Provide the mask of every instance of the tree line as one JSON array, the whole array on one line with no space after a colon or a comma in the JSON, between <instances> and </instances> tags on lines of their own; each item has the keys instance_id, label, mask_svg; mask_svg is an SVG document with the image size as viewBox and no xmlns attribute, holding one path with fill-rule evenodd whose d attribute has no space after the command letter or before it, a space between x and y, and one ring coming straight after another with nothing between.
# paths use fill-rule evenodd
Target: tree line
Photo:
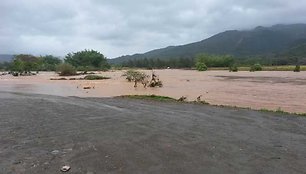
<instances>
[{"instance_id":1,"label":"tree line","mask_svg":"<svg viewBox=\"0 0 306 174\"><path fill-rule=\"evenodd\" d=\"M154 58L132 59L125 61L118 65L123 67L140 68L155 68L160 69L169 67L174 68L195 68L199 65L205 64L205 66L210 67L230 67L234 65L237 66L251 66L255 64L260 64L266 66L294 65L301 65L306 64L306 58L295 56L284 56L284 55L277 57L271 55L261 56L236 57L229 55L219 55L203 54L199 54L192 58L174 58L164 59Z\"/></svg>"},{"instance_id":2,"label":"tree line","mask_svg":"<svg viewBox=\"0 0 306 174\"><path fill-rule=\"evenodd\" d=\"M195 60L196 59L188 58L171 59L167 59L165 60L157 58L158 59L151 59L146 58L142 59L132 60L131 59L126 61L119 65L123 67L140 68L158 68L158 69L170 67L173 68L190 68L194 66Z\"/></svg>"},{"instance_id":3,"label":"tree line","mask_svg":"<svg viewBox=\"0 0 306 174\"><path fill-rule=\"evenodd\" d=\"M154 59L150 59L146 58L142 59L132 60L131 59L126 61L121 64L122 67L143 68L157 68L157 69L161 68L165 68L169 67L174 68L191 68L195 67L198 62L202 62L206 64L206 66L211 67L227 67L234 63L234 59L232 56L224 55L214 55L204 54L200 54L193 58L187 58L169 59L163 60L158 58Z\"/></svg>"},{"instance_id":4,"label":"tree line","mask_svg":"<svg viewBox=\"0 0 306 174\"><path fill-rule=\"evenodd\" d=\"M306 64L306 57L303 58L304 52L300 54L284 54L277 57L270 55L239 58L228 55L221 55L199 54L197 56L189 58L184 57L164 59L155 58L131 59L124 62L118 65L112 65L115 66L137 68L145 68L149 69L153 68L157 69L161 69L169 67L172 68L188 68L186 69L201 67L201 69L209 67L221 67L242 66L251 66L255 64L259 64L267 66L280 65L299 65ZM93 50L83 50L83 51L68 53L64 59L51 55L41 56L36 56L25 54L16 55L11 62L4 62L0 63L0 70L7 70L20 72L33 71L56 71L60 64L69 64L73 68L80 71L101 70L107 70L111 67L107 61L106 57L100 52Z\"/></svg>"},{"instance_id":5,"label":"tree line","mask_svg":"<svg viewBox=\"0 0 306 174\"><path fill-rule=\"evenodd\" d=\"M6 62L0 63L0 70L5 70L17 72L22 73L26 73L32 71L55 71L63 64L68 64L77 70L83 71L96 70L106 70L110 68L110 66L107 62L106 57L98 51L90 50L80 51L75 53L71 53L67 54L63 60L57 57L51 55L41 56L36 56L28 54L24 54L14 55L12 62Z\"/></svg>"}]
</instances>

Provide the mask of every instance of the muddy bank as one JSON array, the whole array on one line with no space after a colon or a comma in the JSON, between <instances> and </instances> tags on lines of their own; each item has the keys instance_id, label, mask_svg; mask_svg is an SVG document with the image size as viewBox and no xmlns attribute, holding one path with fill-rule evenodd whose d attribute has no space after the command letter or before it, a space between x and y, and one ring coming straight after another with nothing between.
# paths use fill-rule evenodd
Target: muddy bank
<instances>
[{"instance_id":1,"label":"muddy bank","mask_svg":"<svg viewBox=\"0 0 306 174\"><path fill-rule=\"evenodd\" d=\"M144 89L140 84L138 88L133 88L133 84L129 83L122 77L123 71L107 72L102 72L97 74L108 77L111 77L111 79L100 81L85 81L81 80L69 81L51 81L50 78L59 78L55 73L41 73L36 76L30 77L18 77L0 76L0 91L15 91L63 96L98 97L110 97L122 95L147 95L152 94L169 96L177 99L185 95L189 101L195 100L201 94L203 99L212 104L239 106L242 107L250 107L256 109L260 109L264 108L274 110L279 109L290 112L306 112L306 97L306 72L295 73L293 72L242 72L232 73L225 71L215 71L201 72L185 70L155 70L163 82L164 88L150 88ZM83 86L92 86L91 90L84 90ZM67 77L68 78L78 78L83 76ZM149 75L152 71L146 71Z\"/></svg>"}]
</instances>

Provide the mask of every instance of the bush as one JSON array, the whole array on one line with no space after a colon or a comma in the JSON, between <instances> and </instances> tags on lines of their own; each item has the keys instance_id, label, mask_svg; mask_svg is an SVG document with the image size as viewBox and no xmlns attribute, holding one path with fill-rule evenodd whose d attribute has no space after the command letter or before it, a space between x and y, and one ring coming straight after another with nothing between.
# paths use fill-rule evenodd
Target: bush
<instances>
[{"instance_id":1,"label":"bush","mask_svg":"<svg viewBox=\"0 0 306 174\"><path fill-rule=\"evenodd\" d=\"M300 65L296 65L295 70L294 68L294 72L300 72L300 68L301 70Z\"/></svg>"},{"instance_id":2,"label":"bush","mask_svg":"<svg viewBox=\"0 0 306 174\"><path fill-rule=\"evenodd\" d=\"M261 64L257 64L259 63L252 65L250 69L251 72L258 71L262 71L262 67Z\"/></svg>"},{"instance_id":3,"label":"bush","mask_svg":"<svg viewBox=\"0 0 306 174\"><path fill-rule=\"evenodd\" d=\"M65 64L60 64L57 68L57 72L58 72L60 76L70 76L78 74L76 72L76 71L75 67L70 64L64 63Z\"/></svg>"},{"instance_id":4,"label":"bush","mask_svg":"<svg viewBox=\"0 0 306 174\"><path fill-rule=\"evenodd\" d=\"M122 75L127 77L126 78L129 82L134 81L140 81L148 77L148 75L142 72L131 70L129 70Z\"/></svg>"},{"instance_id":5,"label":"bush","mask_svg":"<svg viewBox=\"0 0 306 174\"><path fill-rule=\"evenodd\" d=\"M110 77L107 77L95 75L88 75L83 78L86 80L99 80L110 79Z\"/></svg>"},{"instance_id":6,"label":"bush","mask_svg":"<svg viewBox=\"0 0 306 174\"><path fill-rule=\"evenodd\" d=\"M196 69L199 71L206 71L208 69L205 63L203 62L197 62L196 65Z\"/></svg>"},{"instance_id":7,"label":"bush","mask_svg":"<svg viewBox=\"0 0 306 174\"><path fill-rule=\"evenodd\" d=\"M238 67L235 65L233 65L229 67L229 71L232 72L238 72Z\"/></svg>"},{"instance_id":8,"label":"bush","mask_svg":"<svg viewBox=\"0 0 306 174\"><path fill-rule=\"evenodd\" d=\"M134 87L137 87L137 83L142 83L145 88L148 86L149 87L163 87L163 85L162 81L159 80L158 76L155 75L153 71L151 78L151 80L150 81L150 76L144 73L139 71L129 70L122 75L122 76L126 76L126 79L130 82L135 82Z\"/></svg>"}]
</instances>

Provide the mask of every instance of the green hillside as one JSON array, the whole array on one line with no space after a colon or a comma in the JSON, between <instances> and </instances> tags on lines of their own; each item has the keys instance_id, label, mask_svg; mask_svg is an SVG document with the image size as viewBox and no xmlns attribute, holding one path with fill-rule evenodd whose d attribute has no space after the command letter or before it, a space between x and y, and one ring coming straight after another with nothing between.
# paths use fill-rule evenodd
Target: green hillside
<instances>
[{"instance_id":1,"label":"green hillside","mask_svg":"<svg viewBox=\"0 0 306 174\"><path fill-rule=\"evenodd\" d=\"M172 46L147 52L148 53L124 56L109 60L112 64L120 64L129 60L134 60L147 58L148 59L159 59L163 60L185 58L190 58L192 59L197 55L201 53L221 55L231 55L240 59L256 57L268 57L273 60L278 59L286 59L286 55L290 57L295 54L298 54L300 60L305 56L305 50L303 46L306 42L306 24L293 24L291 25L275 25L271 27L256 27L255 29L242 31L234 30L223 32L201 41L189 44L178 46Z\"/></svg>"}]
</instances>

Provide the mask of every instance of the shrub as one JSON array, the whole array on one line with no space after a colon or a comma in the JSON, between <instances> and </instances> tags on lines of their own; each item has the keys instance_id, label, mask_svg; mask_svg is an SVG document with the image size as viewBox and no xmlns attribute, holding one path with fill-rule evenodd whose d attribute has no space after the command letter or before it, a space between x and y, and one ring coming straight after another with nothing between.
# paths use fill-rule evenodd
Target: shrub
<instances>
[{"instance_id":1,"label":"shrub","mask_svg":"<svg viewBox=\"0 0 306 174\"><path fill-rule=\"evenodd\" d=\"M150 79L149 80L150 76L142 72L131 70L129 70L122 75L122 76L126 76L126 79L130 82L134 82L134 87L137 87L137 83L142 83L145 88L148 86L149 87L163 87L163 85L162 81L159 80L158 76L155 75L154 72L152 73L151 80Z\"/></svg>"},{"instance_id":2,"label":"shrub","mask_svg":"<svg viewBox=\"0 0 306 174\"><path fill-rule=\"evenodd\" d=\"M143 80L148 77L148 75L142 72L133 70L129 70L122 75L127 77L126 78L129 82L134 81L139 81Z\"/></svg>"},{"instance_id":3,"label":"shrub","mask_svg":"<svg viewBox=\"0 0 306 174\"><path fill-rule=\"evenodd\" d=\"M162 81L152 81L149 85L149 87L163 87L163 85Z\"/></svg>"},{"instance_id":4,"label":"shrub","mask_svg":"<svg viewBox=\"0 0 306 174\"><path fill-rule=\"evenodd\" d=\"M300 72L300 65L296 65L294 71L295 72Z\"/></svg>"},{"instance_id":5,"label":"shrub","mask_svg":"<svg viewBox=\"0 0 306 174\"><path fill-rule=\"evenodd\" d=\"M233 65L229 67L229 71L232 72L238 72L238 69L237 65Z\"/></svg>"},{"instance_id":6,"label":"shrub","mask_svg":"<svg viewBox=\"0 0 306 174\"><path fill-rule=\"evenodd\" d=\"M69 76L78 74L76 72L76 71L75 67L70 64L64 63L65 64L60 64L57 68L57 72L58 72L60 76Z\"/></svg>"},{"instance_id":7,"label":"shrub","mask_svg":"<svg viewBox=\"0 0 306 174\"><path fill-rule=\"evenodd\" d=\"M196 69L199 71L206 71L208 69L205 63L203 62L197 62L196 65Z\"/></svg>"},{"instance_id":8,"label":"shrub","mask_svg":"<svg viewBox=\"0 0 306 174\"><path fill-rule=\"evenodd\" d=\"M259 63L252 65L250 69L251 72L258 71L262 71L262 67L261 64L257 64Z\"/></svg>"},{"instance_id":9,"label":"shrub","mask_svg":"<svg viewBox=\"0 0 306 174\"><path fill-rule=\"evenodd\" d=\"M187 97L183 96L181 97L176 101L182 102L186 102L187 101Z\"/></svg>"},{"instance_id":10,"label":"shrub","mask_svg":"<svg viewBox=\"0 0 306 174\"><path fill-rule=\"evenodd\" d=\"M86 80L99 80L110 79L110 77L107 77L95 75L88 75L83 78Z\"/></svg>"}]
</instances>

